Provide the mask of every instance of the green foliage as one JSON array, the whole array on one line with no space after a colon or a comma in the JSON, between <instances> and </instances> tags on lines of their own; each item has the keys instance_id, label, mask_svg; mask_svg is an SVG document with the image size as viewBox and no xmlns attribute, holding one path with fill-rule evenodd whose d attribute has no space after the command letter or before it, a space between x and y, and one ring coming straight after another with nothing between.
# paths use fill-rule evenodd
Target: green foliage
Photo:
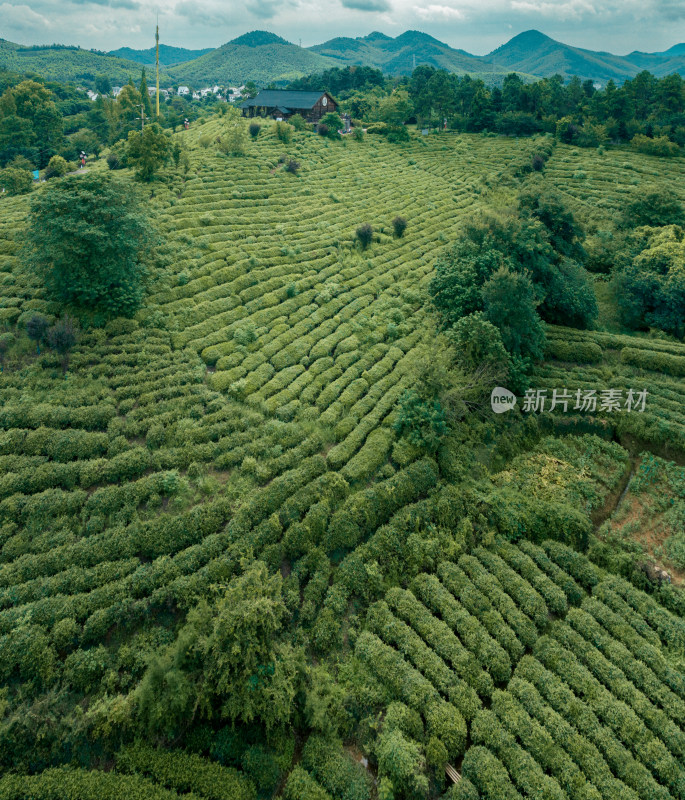
<instances>
[{"instance_id":1,"label":"green foliage","mask_svg":"<svg viewBox=\"0 0 685 800\"><path fill-rule=\"evenodd\" d=\"M162 732L172 732L182 725L193 708L210 717L212 704L218 704L221 718L249 722L258 719L269 728L287 721L293 713L293 704L300 680L301 665L298 654L291 646L277 641L286 611L281 596L281 576L269 577L264 563L256 562L231 582L220 600L213 607L202 601L188 616L188 620L171 649L148 669L138 696L141 725Z\"/></svg>"},{"instance_id":2,"label":"green foliage","mask_svg":"<svg viewBox=\"0 0 685 800\"><path fill-rule=\"evenodd\" d=\"M621 350L621 361L641 368L669 375L680 376L685 376L685 357L673 355L667 353L653 352L636 348L626 347Z\"/></svg>"},{"instance_id":3,"label":"green foliage","mask_svg":"<svg viewBox=\"0 0 685 800\"><path fill-rule=\"evenodd\" d=\"M76 345L78 328L74 320L67 316L64 316L53 326L47 330L46 338L49 346L59 354L62 358L63 367L66 371L69 351Z\"/></svg>"},{"instance_id":4,"label":"green foliage","mask_svg":"<svg viewBox=\"0 0 685 800\"><path fill-rule=\"evenodd\" d=\"M172 147L169 134L162 130L158 123L149 124L141 131L129 131L126 152L127 164L133 168L138 179L145 182L152 181L161 167L170 161Z\"/></svg>"},{"instance_id":5,"label":"green foliage","mask_svg":"<svg viewBox=\"0 0 685 800\"><path fill-rule=\"evenodd\" d=\"M284 144L288 144L292 141L293 133L293 126L283 121L277 121L274 127L277 139Z\"/></svg>"},{"instance_id":6,"label":"green foliage","mask_svg":"<svg viewBox=\"0 0 685 800\"><path fill-rule=\"evenodd\" d=\"M394 429L400 436L405 435L413 445L425 448L429 452L434 453L448 430L444 412L438 399L429 400L422 398L416 390L408 390L400 397L397 420L394 424Z\"/></svg>"},{"instance_id":7,"label":"green foliage","mask_svg":"<svg viewBox=\"0 0 685 800\"><path fill-rule=\"evenodd\" d=\"M143 251L151 239L150 229L135 192L125 185L117 182L109 175L89 174L69 177L48 186L33 198L26 237L25 265L41 277L51 295L61 303L71 304L82 310L101 310L112 314L133 313L141 301L144 269L140 261Z\"/></svg>"},{"instance_id":8,"label":"green foliage","mask_svg":"<svg viewBox=\"0 0 685 800\"><path fill-rule=\"evenodd\" d=\"M9 195L20 195L29 193L33 186L33 178L29 171L12 167L8 167L0 171L0 187Z\"/></svg>"},{"instance_id":9,"label":"green foliage","mask_svg":"<svg viewBox=\"0 0 685 800\"><path fill-rule=\"evenodd\" d=\"M250 122L248 130L250 135L253 140L258 138L261 129L261 125L256 122Z\"/></svg>"},{"instance_id":10,"label":"green foliage","mask_svg":"<svg viewBox=\"0 0 685 800\"><path fill-rule=\"evenodd\" d=\"M309 773L300 766L296 766L290 774L284 788L284 796L285 800L330 800L331 796L323 789Z\"/></svg>"},{"instance_id":11,"label":"green foliage","mask_svg":"<svg viewBox=\"0 0 685 800\"><path fill-rule=\"evenodd\" d=\"M248 136L248 131L245 122L237 108L230 107L223 117L223 124L226 131L221 137L219 143L219 151L225 154L234 155L243 155L247 152ZM251 138L256 138L253 134Z\"/></svg>"},{"instance_id":12,"label":"green foliage","mask_svg":"<svg viewBox=\"0 0 685 800\"><path fill-rule=\"evenodd\" d=\"M355 236L363 251L370 245L373 240L373 227L368 223L364 223L356 229Z\"/></svg>"},{"instance_id":13,"label":"green foliage","mask_svg":"<svg viewBox=\"0 0 685 800\"><path fill-rule=\"evenodd\" d=\"M64 158L58 154L51 157L51 158L47 166L46 173L46 177L63 177L69 170L69 166Z\"/></svg>"},{"instance_id":14,"label":"green foliage","mask_svg":"<svg viewBox=\"0 0 685 800\"><path fill-rule=\"evenodd\" d=\"M449 341L454 345L456 362L467 372L474 373L479 370L485 370L488 379L497 382L506 379L509 369L509 358L503 343L501 334L497 326L488 321L482 312L475 312L459 319L448 334Z\"/></svg>"},{"instance_id":15,"label":"green foliage","mask_svg":"<svg viewBox=\"0 0 685 800\"><path fill-rule=\"evenodd\" d=\"M683 266L685 255L685 230L677 226L667 226L663 228L643 228L638 233L639 238L638 251L631 262L615 273L614 282L621 318L625 325L635 328L650 326L657 327L679 338L685 337L685 270Z\"/></svg>"},{"instance_id":16,"label":"green foliage","mask_svg":"<svg viewBox=\"0 0 685 800\"><path fill-rule=\"evenodd\" d=\"M417 743L406 738L399 729L395 729L387 733L380 733L376 747L380 776L387 776L392 784L395 798L404 797L408 798L425 797L428 791L428 780L425 774L425 757Z\"/></svg>"},{"instance_id":17,"label":"green foliage","mask_svg":"<svg viewBox=\"0 0 685 800\"><path fill-rule=\"evenodd\" d=\"M173 751L158 750L144 743L138 742L120 750L116 757L116 766L118 771L148 778L170 790L182 793L192 792L209 800L254 800L256 794L253 786L237 771L208 761L198 756L177 750Z\"/></svg>"},{"instance_id":18,"label":"green foliage","mask_svg":"<svg viewBox=\"0 0 685 800\"><path fill-rule=\"evenodd\" d=\"M623 228L635 228L643 226L652 226L685 225L685 208L676 194L666 188L652 186L647 188L636 195L622 209L619 225Z\"/></svg>"},{"instance_id":19,"label":"green foliage","mask_svg":"<svg viewBox=\"0 0 685 800\"><path fill-rule=\"evenodd\" d=\"M402 238L406 229L407 225L407 221L404 217L396 216L392 221L393 230L396 238Z\"/></svg>"},{"instance_id":20,"label":"green foliage","mask_svg":"<svg viewBox=\"0 0 685 800\"><path fill-rule=\"evenodd\" d=\"M371 793L370 779L361 765L354 762L343 750L340 741L312 735L308 740L302 752L302 766L310 772L331 796L343 800L369 800Z\"/></svg>"},{"instance_id":21,"label":"green foliage","mask_svg":"<svg viewBox=\"0 0 685 800\"><path fill-rule=\"evenodd\" d=\"M672 157L682 154L682 149L674 142L670 141L667 136L659 136L651 138L639 133L632 138L630 143L632 148L638 152L661 157Z\"/></svg>"},{"instance_id":22,"label":"green foliage","mask_svg":"<svg viewBox=\"0 0 685 800\"><path fill-rule=\"evenodd\" d=\"M537 360L542 358L545 337L544 330L537 314L534 286L528 275L509 271L506 267L502 267L483 284L482 293L485 318L500 330L503 345L510 354L526 359Z\"/></svg>"},{"instance_id":23,"label":"green foliage","mask_svg":"<svg viewBox=\"0 0 685 800\"><path fill-rule=\"evenodd\" d=\"M551 338L547 338L545 342L544 353L546 358L552 358L560 361L564 361L587 364L601 362L603 358L602 348L597 344L593 342L568 342L561 339Z\"/></svg>"}]
</instances>

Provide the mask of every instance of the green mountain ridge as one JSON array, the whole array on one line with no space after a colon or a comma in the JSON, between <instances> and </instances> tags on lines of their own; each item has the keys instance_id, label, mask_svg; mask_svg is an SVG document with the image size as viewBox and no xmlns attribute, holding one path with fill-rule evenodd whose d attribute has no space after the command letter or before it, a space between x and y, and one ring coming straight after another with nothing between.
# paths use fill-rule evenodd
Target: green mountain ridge
<instances>
[{"instance_id":1,"label":"green mountain ridge","mask_svg":"<svg viewBox=\"0 0 685 800\"><path fill-rule=\"evenodd\" d=\"M488 62L463 50L457 50L427 34L417 31L407 31L394 39L375 32L367 37L359 37L355 39L339 37L308 49L325 56L335 58L340 62L339 66L357 65L370 66L380 69L391 75L409 75L418 64L426 64L460 74L469 73L476 74L489 71L491 67Z\"/></svg>"},{"instance_id":2,"label":"green mountain ridge","mask_svg":"<svg viewBox=\"0 0 685 800\"><path fill-rule=\"evenodd\" d=\"M212 52L213 48L208 48L193 50L161 44L159 46L160 65L167 66L171 66L195 59L210 52ZM156 58L155 46L146 49L140 50L124 47L109 52L109 55L146 65L151 65L155 64Z\"/></svg>"},{"instance_id":3,"label":"green mountain ridge","mask_svg":"<svg viewBox=\"0 0 685 800\"><path fill-rule=\"evenodd\" d=\"M45 79L62 82L93 83L97 75L105 75L114 83L124 84L132 77L135 83L140 80L141 64L131 60L96 51L85 50L74 46L54 45L39 47L26 47L4 40L0 40L0 67L21 74L35 74ZM166 71L161 71L160 76L166 84L172 82Z\"/></svg>"},{"instance_id":4,"label":"green mountain ridge","mask_svg":"<svg viewBox=\"0 0 685 800\"><path fill-rule=\"evenodd\" d=\"M335 60L298 46L267 32L254 30L192 61L173 67L169 71L174 79L193 85L212 82L223 84L239 84L251 81L264 84L272 82L283 84L302 76L327 69L338 65Z\"/></svg>"},{"instance_id":5,"label":"green mountain ridge","mask_svg":"<svg viewBox=\"0 0 685 800\"><path fill-rule=\"evenodd\" d=\"M532 80L558 74L567 79L574 75L602 83L612 79L619 84L647 69L658 78L674 73L685 75L685 42L661 52L651 53L636 51L623 56L574 47L558 41L536 30L522 32L487 55L480 56L455 48L421 31L409 30L394 38L377 31L361 37L335 37L321 44L303 48L271 32L256 30L244 34L215 49L193 50L160 45L160 61L164 68L163 81L182 83L195 87L209 83L236 84L252 81L262 85L273 83L283 85L300 77L332 68L358 65L376 68L391 76L410 75L415 66L425 64L459 74L470 74L492 82L501 82L503 76L512 71ZM52 80L83 82L92 82L97 74L106 74L115 84L139 76L141 65L154 64L154 47L143 50L123 48L107 53L60 45L25 47L0 39L0 67L22 73L35 73Z\"/></svg>"},{"instance_id":6,"label":"green mountain ridge","mask_svg":"<svg viewBox=\"0 0 685 800\"><path fill-rule=\"evenodd\" d=\"M685 73L685 49L682 55L678 45L663 53L650 54L635 52L625 56L573 47L553 39L537 30L531 30L519 34L484 57L497 65L542 77L559 73L566 79L576 75L582 79L590 79L604 83L611 79L617 82L622 82L637 75L640 71L647 69L660 78L673 72Z\"/></svg>"}]
</instances>

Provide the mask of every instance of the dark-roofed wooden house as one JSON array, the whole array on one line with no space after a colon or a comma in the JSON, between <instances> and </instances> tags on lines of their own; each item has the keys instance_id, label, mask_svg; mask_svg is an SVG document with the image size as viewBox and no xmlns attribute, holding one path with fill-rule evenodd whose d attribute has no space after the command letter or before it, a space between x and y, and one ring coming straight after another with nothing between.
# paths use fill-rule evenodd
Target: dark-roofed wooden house
<instances>
[{"instance_id":1,"label":"dark-roofed wooden house","mask_svg":"<svg viewBox=\"0 0 685 800\"><path fill-rule=\"evenodd\" d=\"M279 90L261 90L256 97L247 100L241 105L243 116L269 116L274 118L286 120L296 114L300 114L307 122L316 123L327 113L336 111L338 105L328 92L310 92Z\"/></svg>"}]
</instances>

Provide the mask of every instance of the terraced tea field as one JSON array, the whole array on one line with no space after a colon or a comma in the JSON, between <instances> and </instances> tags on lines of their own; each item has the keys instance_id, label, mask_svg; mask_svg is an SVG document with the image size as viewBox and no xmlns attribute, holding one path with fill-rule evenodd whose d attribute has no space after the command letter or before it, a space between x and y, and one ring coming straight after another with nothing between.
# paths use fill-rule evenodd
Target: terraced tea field
<instances>
[{"instance_id":1,"label":"terraced tea field","mask_svg":"<svg viewBox=\"0 0 685 800\"><path fill-rule=\"evenodd\" d=\"M302 132L286 145L266 126L243 158L221 156L198 141L222 132L220 117L181 135L190 150L191 170L155 184L150 200L160 237L145 306L134 318L83 331L65 376L56 357L23 339L0 377L0 686L0 767L16 767L18 754L35 751L18 769L43 774L0 777L0 797L264 797L353 799L375 797L392 760L370 736L356 742L372 761L372 775L343 750L315 737L290 743L270 795L244 762L216 756L219 740L174 741L171 753L131 743L140 685L157 656L173 644L189 610L227 585L256 557L280 577L292 635L310 659L327 663L345 691L345 713L365 731L406 707L418 724L397 730L416 741L425 774L413 796L438 797L448 786L426 752L443 754L465 777L447 797L682 798L685 794L683 710L684 621L654 599L556 541L507 545L486 530L477 543L467 513L502 487L523 497L543 485L563 527L567 506L575 504L579 542L623 480L631 456L617 444L592 439L552 440L513 461L512 471L490 475L477 445L466 443L471 474L455 479L444 453L426 457L394 432L398 399L413 383L436 330L425 293L436 256L480 206L503 201L497 191L536 150L536 140L475 136L431 136L395 146L375 137L336 143ZM536 371L536 387L649 389L646 413L592 420L591 430L677 457L685 452L682 406L685 346L638 337L560 329L549 332L549 360ZM587 178L575 177L577 152L559 145L544 172L586 217L607 218L621 206L627 174L654 178L652 160L625 153L581 154ZM13 198L0 201L0 322L19 330L31 313L57 314L34 276L21 271L17 257L29 200ZM587 364L553 359L555 343L589 344ZM368 221L375 239L365 251L354 244L355 229ZM674 159L665 178L682 194L684 164ZM393 237L391 221L398 213L409 221L403 238ZM286 172L283 155L301 162L299 175ZM396 784L398 800L410 791Z\"/></svg>"}]
</instances>

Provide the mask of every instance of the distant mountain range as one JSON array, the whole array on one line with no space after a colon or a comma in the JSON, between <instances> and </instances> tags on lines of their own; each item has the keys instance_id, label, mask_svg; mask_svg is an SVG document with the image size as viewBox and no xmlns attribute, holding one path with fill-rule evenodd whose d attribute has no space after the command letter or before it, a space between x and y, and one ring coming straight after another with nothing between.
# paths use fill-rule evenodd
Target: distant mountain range
<instances>
[{"instance_id":1,"label":"distant mountain range","mask_svg":"<svg viewBox=\"0 0 685 800\"><path fill-rule=\"evenodd\" d=\"M679 44L662 53L643 53L636 51L626 56L619 56L606 52L598 52L570 46L557 41L536 30L532 30L517 35L508 42L484 57L498 66L543 77L558 73L567 78L577 75L582 79L591 79L604 84L610 79L620 83L644 70L648 70L658 77L677 72L685 76L685 44Z\"/></svg>"},{"instance_id":2,"label":"distant mountain range","mask_svg":"<svg viewBox=\"0 0 685 800\"><path fill-rule=\"evenodd\" d=\"M192 50L160 44L159 47L159 53L160 65L165 66L171 66L195 59L210 52L212 52L213 48L208 48L197 50ZM119 48L118 50L110 51L109 55L125 59L146 65L154 65L156 61L156 50L154 46L144 50L137 50L126 47Z\"/></svg>"},{"instance_id":3,"label":"distant mountain range","mask_svg":"<svg viewBox=\"0 0 685 800\"><path fill-rule=\"evenodd\" d=\"M305 49L269 32L253 30L215 49L196 50L160 45L160 60L164 85L183 83L196 88L214 83L235 85L251 80L260 85L271 83L283 85L299 77L338 66L361 65L378 68L391 75L409 75L417 65L427 64L461 74L467 73L499 84L506 73L516 72L530 80L559 73L566 80L574 75L603 84L612 79L619 84L647 69L659 78L675 72L685 76L685 43L677 44L664 52L648 53L636 51L624 56L573 47L553 39L535 29L519 34L486 56L477 56L451 46L419 31L408 31L394 38L378 32L357 38L339 37ZM0 39L0 67L23 73L36 73L52 80L89 82L102 73L118 84L131 78L138 79L141 65L154 65L154 48L143 50L123 48L107 53L66 46L24 47Z\"/></svg>"},{"instance_id":4,"label":"distant mountain range","mask_svg":"<svg viewBox=\"0 0 685 800\"><path fill-rule=\"evenodd\" d=\"M481 73L490 70L489 66L483 59L461 50L455 49L427 34L411 30L393 38L375 31L367 36L353 39L340 37L310 48L314 52L335 60L338 66L355 65L373 66L390 75L410 75L416 65L427 64L457 73Z\"/></svg>"},{"instance_id":5,"label":"distant mountain range","mask_svg":"<svg viewBox=\"0 0 685 800\"><path fill-rule=\"evenodd\" d=\"M220 84L240 84L250 80L260 84L276 83L284 84L299 77L324 70L335 65L333 61L314 52L310 49L299 47L272 33L261 31L255 31L243 35L200 57L168 69L175 80L195 87L216 82Z\"/></svg>"},{"instance_id":6,"label":"distant mountain range","mask_svg":"<svg viewBox=\"0 0 685 800\"><path fill-rule=\"evenodd\" d=\"M115 84L125 84L130 77L139 82L141 67L140 63L104 53L100 51L87 50L73 46L58 45L25 47L0 38L0 68L21 74L37 75L47 80L92 85L98 75L105 75ZM162 69L160 76L166 85L171 82L171 77Z\"/></svg>"}]
</instances>

